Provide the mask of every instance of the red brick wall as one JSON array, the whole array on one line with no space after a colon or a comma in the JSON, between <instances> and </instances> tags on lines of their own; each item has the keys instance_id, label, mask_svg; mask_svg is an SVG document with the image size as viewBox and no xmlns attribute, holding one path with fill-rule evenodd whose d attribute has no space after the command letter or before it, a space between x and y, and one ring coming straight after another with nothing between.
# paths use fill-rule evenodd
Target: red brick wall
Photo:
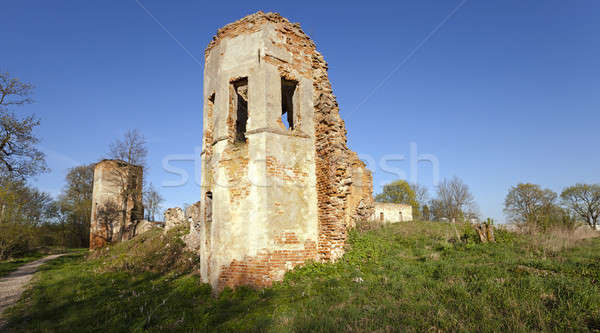
<instances>
[{"instance_id":1,"label":"red brick wall","mask_svg":"<svg viewBox=\"0 0 600 333\"><path fill-rule=\"evenodd\" d=\"M305 241L301 249L285 249L285 245L296 245L301 244L294 233L287 233L277 238L277 244L280 249L264 249L262 253L253 257L247 256L242 260L233 260L228 266L222 267L217 289L220 291L226 287L234 287L242 285L248 285L256 287L267 287L272 285L273 281L277 281L282 277L281 273L303 263L308 260L314 260L316 257L317 246L315 241L309 240Z\"/></svg>"}]
</instances>

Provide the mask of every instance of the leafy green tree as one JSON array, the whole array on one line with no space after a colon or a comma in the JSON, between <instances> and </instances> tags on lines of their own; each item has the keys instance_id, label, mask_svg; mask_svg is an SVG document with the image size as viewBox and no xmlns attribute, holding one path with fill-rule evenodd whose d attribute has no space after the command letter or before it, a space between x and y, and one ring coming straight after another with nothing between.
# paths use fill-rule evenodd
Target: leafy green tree
<instances>
[{"instance_id":1,"label":"leafy green tree","mask_svg":"<svg viewBox=\"0 0 600 333\"><path fill-rule=\"evenodd\" d=\"M549 221L551 216L556 215L557 207L555 204L557 197L556 193L549 189L543 189L540 185L528 183L520 183L510 189L505 199L504 206L504 212L514 223L541 227Z\"/></svg>"},{"instance_id":2,"label":"leafy green tree","mask_svg":"<svg viewBox=\"0 0 600 333\"><path fill-rule=\"evenodd\" d=\"M25 254L34 248L41 245L51 245L44 242L43 236L40 232L43 226L56 221L58 216L55 202L49 194L28 186L22 178L3 175L0 178L0 259L4 259Z\"/></svg>"},{"instance_id":3,"label":"leafy green tree","mask_svg":"<svg viewBox=\"0 0 600 333\"><path fill-rule=\"evenodd\" d=\"M564 206L576 216L582 219L590 226L594 228L598 227L598 220L600 216L600 184L579 184L581 183L568 187L561 193L561 199Z\"/></svg>"},{"instance_id":4,"label":"leafy green tree","mask_svg":"<svg viewBox=\"0 0 600 333\"><path fill-rule=\"evenodd\" d=\"M407 204L413 206L413 214L418 214L419 210L419 204L417 200L416 195L413 189L408 182L402 180L398 180L384 186L382 192L376 195L375 201L379 202L398 203Z\"/></svg>"},{"instance_id":5,"label":"leafy green tree","mask_svg":"<svg viewBox=\"0 0 600 333\"><path fill-rule=\"evenodd\" d=\"M70 169L66 176L66 185L62 193L59 197L58 202L62 216L63 230L63 241L65 246L76 247L89 247L89 235L91 215L93 184L94 164L88 165L78 166Z\"/></svg>"},{"instance_id":6,"label":"leafy green tree","mask_svg":"<svg viewBox=\"0 0 600 333\"><path fill-rule=\"evenodd\" d=\"M32 103L30 96L33 88L32 84L13 77L9 73L5 73L0 72L0 173L14 177L19 177L23 178L47 171L45 160L45 156L36 146L39 140L33 133L34 128L39 125L39 120L34 116L18 117L10 108Z\"/></svg>"}]
</instances>

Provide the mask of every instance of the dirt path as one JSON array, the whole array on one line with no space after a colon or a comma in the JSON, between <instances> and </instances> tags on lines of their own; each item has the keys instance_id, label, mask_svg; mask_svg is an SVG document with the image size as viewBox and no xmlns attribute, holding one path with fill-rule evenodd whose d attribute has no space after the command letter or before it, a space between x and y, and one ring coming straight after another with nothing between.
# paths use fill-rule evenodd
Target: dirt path
<instances>
[{"instance_id":1,"label":"dirt path","mask_svg":"<svg viewBox=\"0 0 600 333\"><path fill-rule=\"evenodd\" d=\"M0 279L0 328L4 327L3 313L6 309L16 303L39 267L48 261L59 257L65 254L57 254L55 255L51 255L35 261L25 264L4 278Z\"/></svg>"}]
</instances>

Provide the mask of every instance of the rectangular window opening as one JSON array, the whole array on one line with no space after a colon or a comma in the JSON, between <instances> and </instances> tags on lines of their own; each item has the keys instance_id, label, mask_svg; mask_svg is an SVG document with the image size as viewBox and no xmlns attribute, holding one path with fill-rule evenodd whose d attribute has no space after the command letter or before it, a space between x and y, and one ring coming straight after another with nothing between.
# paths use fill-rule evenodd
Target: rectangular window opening
<instances>
[{"instance_id":1,"label":"rectangular window opening","mask_svg":"<svg viewBox=\"0 0 600 333\"><path fill-rule=\"evenodd\" d=\"M208 191L210 192L206 192L205 201L205 221L209 223L212 222L212 192Z\"/></svg>"},{"instance_id":2,"label":"rectangular window opening","mask_svg":"<svg viewBox=\"0 0 600 333\"><path fill-rule=\"evenodd\" d=\"M246 132L248 116L248 82L247 78L244 78L231 83L232 91L233 89L232 100L232 105L236 116L235 125L235 142L246 142Z\"/></svg>"},{"instance_id":3,"label":"rectangular window opening","mask_svg":"<svg viewBox=\"0 0 600 333\"><path fill-rule=\"evenodd\" d=\"M282 108L282 122L287 129L294 130L294 96L297 86L297 82L292 80L288 80L282 77L281 82Z\"/></svg>"}]
</instances>

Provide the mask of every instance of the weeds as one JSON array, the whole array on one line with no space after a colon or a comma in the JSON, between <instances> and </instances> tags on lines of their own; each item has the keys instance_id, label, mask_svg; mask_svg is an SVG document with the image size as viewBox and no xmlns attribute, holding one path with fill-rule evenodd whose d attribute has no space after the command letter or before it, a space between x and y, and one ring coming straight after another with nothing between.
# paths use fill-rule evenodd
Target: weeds
<instances>
[{"instance_id":1,"label":"weeds","mask_svg":"<svg viewBox=\"0 0 600 333\"><path fill-rule=\"evenodd\" d=\"M98 257L87 260L80 255L59 258L46 267L35 286L9 315L9 331L175 331L220 332L263 331L277 332L310 331L584 331L598 329L600 314L600 239L582 239L570 235L568 246L558 246L551 256L545 254L530 236L497 230L495 243L480 244L470 225L423 222L415 222L381 226L366 232L350 231L348 252L335 264L309 263L286 274L284 281L262 291L248 288L227 289L217 296L212 296L210 286L201 283L198 276L182 270L174 274L159 267L145 271L137 269L120 270L125 261L138 268L136 260L122 258L129 249L114 247ZM160 235L153 235L142 243L153 244ZM172 243L172 236L168 236L159 244ZM135 251L142 251L143 244L137 244ZM156 258L145 253L145 258ZM156 249L155 244L146 249Z\"/></svg>"},{"instance_id":2,"label":"weeds","mask_svg":"<svg viewBox=\"0 0 600 333\"><path fill-rule=\"evenodd\" d=\"M536 233L527 235L529 242L533 249L536 249L544 253L551 255L556 254L560 252L580 245L582 240L591 239L600 236L599 232L591 230L586 226L572 227L574 228L562 227L557 227L550 229L543 233Z\"/></svg>"}]
</instances>

